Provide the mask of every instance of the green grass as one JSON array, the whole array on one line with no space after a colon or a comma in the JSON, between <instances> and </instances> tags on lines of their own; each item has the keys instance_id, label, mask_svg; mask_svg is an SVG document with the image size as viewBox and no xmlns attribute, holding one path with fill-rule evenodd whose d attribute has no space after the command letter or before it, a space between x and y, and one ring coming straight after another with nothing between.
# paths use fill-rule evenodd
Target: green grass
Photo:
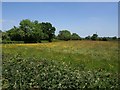
<instances>
[{"instance_id":1,"label":"green grass","mask_svg":"<svg viewBox=\"0 0 120 90\"><path fill-rule=\"evenodd\" d=\"M8 44L2 45L3 53L3 76L4 82L3 84L4 88L12 88L16 85L17 86L13 88L18 88L22 90L22 89L29 88L37 87L42 88L51 88L53 89L58 87L61 88L85 88L83 87L90 88L103 88L107 87L112 88L117 88L118 86L118 81L117 83L118 77L118 50L119 52L118 46L118 42L100 41L62 41L60 42L47 43L33 44ZM22 79L20 82L20 76L23 79L24 83L22 83ZM25 68L25 71L21 70ZM37 74L38 78L35 78ZM19 83L15 84L15 82L19 82ZM16 77L18 81L15 80ZM28 80L26 79L24 78L28 78ZM18 69L19 73L17 71ZM33 81L30 80L33 79ZM7 70L6 72L4 71Z\"/></svg>"}]
</instances>

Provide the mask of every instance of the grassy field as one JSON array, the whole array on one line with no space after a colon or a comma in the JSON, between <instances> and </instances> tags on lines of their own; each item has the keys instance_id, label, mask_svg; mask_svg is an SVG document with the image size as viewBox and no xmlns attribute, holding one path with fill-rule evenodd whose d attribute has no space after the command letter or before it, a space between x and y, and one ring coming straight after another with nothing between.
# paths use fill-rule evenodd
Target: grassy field
<instances>
[{"instance_id":1,"label":"grassy field","mask_svg":"<svg viewBox=\"0 0 120 90\"><path fill-rule=\"evenodd\" d=\"M14 88L18 90L23 90L27 88L47 88L51 89L60 88L78 88L76 89L83 88L118 88L118 42L116 41L63 41L59 42L46 43L30 44L6 44L2 45L3 71L3 88L8 88L12 89Z\"/></svg>"}]
</instances>

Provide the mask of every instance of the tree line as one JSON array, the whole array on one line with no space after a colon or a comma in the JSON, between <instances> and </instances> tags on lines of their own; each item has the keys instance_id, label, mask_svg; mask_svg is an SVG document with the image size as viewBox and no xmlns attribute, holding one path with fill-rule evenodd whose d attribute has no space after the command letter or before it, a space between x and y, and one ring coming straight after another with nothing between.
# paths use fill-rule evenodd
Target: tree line
<instances>
[{"instance_id":1,"label":"tree line","mask_svg":"<svg viewBox=\"0 0 120 90\"><path fill-rule=\"evenodd\" d=\"M41 42L41 40L49 40L47 41L51 42L55 34L55 29L56 31L55 27L53 27L51 23L47 22L45 22L39 23L37 20L33 21L28 20L30 19L27 19L23 20L20 22L18 27L15 26L11 29L7 31L2 33L2 39L5 40L17 41L32 42Z\"/></svg>"},{"instance_id":2,"label":"tree line","mask_svg":"<svg viewBox=\"0 0 120 90\"><path fill-rule=\"evenodd\" d=\"M47 22L38 22L37 20L33 21L32 21L28 19L25 19L21 21L20 22L18 27L15 26L9 30L5 32L0 31L1 34L2 32L2 35L1 36L3 41L24 41L26 43L34 43L39 42L39 43L43 40L48 40L46 41L52 42L53 39L62 40L68 41L69 40L83 40L81 39L86 40L100 40L104 41L111 40L116 40L117 38L116 36L111 38L112 37L98 37L98 35L96 34L91 35L93 36L88 36L84 38L82 38L76 33L72 33L68 30L63 30L59 31L59 33L56 37L55 33L56 29L51 23Z\"/></svg>"},{"instance_id":3,"label":"tree line","mask_svg":"<svg viewBox=\"0 0 120 90\"><path fill-rule=\"evenodd\" d=\"M71 39L74 40L80 40L80 36L79 35L75 33L71 34L70 31L66 30L64 30L60 31L58 36L55 36L55 34L56 28L54 27L53 26L51 23L47 22L43 22L39 23L37 20L33 21L28 20L30 19L26 19L21 21L20 22L18 27L15 26L9 30L5 32L2 32L2 40L5 41L24 41L26 43L30 43L41 42L43 40L49 40L47 41L52 42L53 39L66 40L66 41Z\"/></svg>"}]
</instances>

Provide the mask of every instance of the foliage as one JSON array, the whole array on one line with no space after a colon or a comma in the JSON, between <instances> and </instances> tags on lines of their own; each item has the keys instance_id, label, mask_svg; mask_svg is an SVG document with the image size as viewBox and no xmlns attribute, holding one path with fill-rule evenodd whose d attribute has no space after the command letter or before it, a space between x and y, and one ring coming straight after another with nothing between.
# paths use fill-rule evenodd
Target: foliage
<instances>
[{"instance_id":1,"label":"foliage","mask_svg":"<svg viewBox=\"0 0 120 90\"><path fill-rule=\"evenodd\" d=\"M4 33L3 31L2 36L2 40L10 40L10 38L7 33Z\"/></svg>"},{"instance_id":2,"label":"foliage","mask_svg":"<svg viewBox=\"0 0 120 90\"><path fill-rule=\"evenodd\" d=\"M116 40L118 38L115 36L111 38L114 40Z\"/></svg>"},{"instance_id":3,"label":"foliage","mask_svg":"<svg viewBox=\"0 0 120 90\"><path fill-rule=\"evenodd\" d=\"M42 29L45 36L46 36L48 37L44 37L50 42L52 41L52 37L53 39L55 35L54 36L55 32L55 27L52 27L52 24L47 22L46 23L42 22L41 26L42 24Z\"/></svg>"},{"instance_id":4,"label":"foliage","mask_svg":"<svg viewBox=\"0 0 120 90\"><path fill-rule=\"evenodd\" d=\"M71 35L70 31L66 30L61 30L63 31L59 31L58 37L60 40L64 40L67 41L71 39Z\"/></svg>"},{"instance_id":5,"label":"foliage","mask_svg":"<svg viewBox=\"0 0 120 90\"><path fill-rule=\"evenodd\" d=\"M3 67L3 88L16 89L23 90L33 88L46 89L44 88L51 89L57 89L59 88L64 89L68 88L72 89L89 88L118 88L118 75L116 74L108 73L103 70L89 71L82 71L78 69L81 67L77 68L70 67L70 65L63 62L52 61L44 59L40 60L36 60L36 58L30 58L26 59L22 58L19 54L12 57L8 60L2 59L4 60Z\"/></svg>"},{"instance_id":6,"label":"foliage","mask_svg":"<svg viewBox=\"0 0 120 90\"><path fill-rule=\"evenodd\" d=\"M80 36L76 33L72 33L71 35L71 32L67 30L63 30L59 32L58 37L59 40L64 40L66 41L71 40L81 40Z\"/></svg>"},{"instance_id":7,"label":"foliage","mask_svg":"<svg viewBox=\"0 0 120 90\"><path fill-rule=\"evenodd\" d=\"M112 37L98 37L98 35L96 34L91 35L93 36L88 36L84 38L82 38L76 33L71 33L70 31L66 30L59 31L59 33L57 37L55 34L56 28L54 27L53 26L51 23L47 22L41 22L41 23L36 20L34 21L32 21L28 19L25 19L21 21L20 22L18 27L15 26L9 30L5 32L3 32L0 30L0 36L2 32L2 39L2 40L11 41L22 41L26 43L41 43L42 40L46 40L50 42L52 42L53 39L64 40L66 41L71 40L94 40L107 41L118 40L116 36Z\"/></svg>"},{"instance_id":8,"label":"foliage","mask_svg":"<svg viewBox=\"0 0 120 90\"><path fill-rule=\"evenodd\" d=\"M102 41L107 41L108 40L105 36L104 38L103 36Z\"/></svg>"},{"instance_id":9,"label":"foliage","mask_svg":"<svg viewBox=\"0 0 120 90\"><path fill-rule=\"evenodd\" d=\"M92 37L88 36L84 38L87 40L90 40L91 38Z\"/></svg>"},{"instance_id":10,"label":"foliage","mask_svg":"<svg viewBox=\"0 0 120 90\"><path fill-rule=\"evenodd\" d=\"M44 22L40 23L36 20L37 21L31 21L28 19L24 19L26 20L22 20L20 23L20 26L19 27L15 27L15 26L11 29L6 32L3 32L6 34L2 37L4 37L3 40L4 40L8 37L5 35L7 35L11 38L9 39L13 41L17 41L32 42L41 42L41 40L48 40L50 43L54 37L55 31L55 27L52 26L52 24L47 22L45 24Z\"/></svg>"},{"instance_id":11,"label":"foliage","mask_svg":"<svg viewBox=\"0 0 120 90\"><path fill-rule=\"evenodd\" d=\"M72 33L71 39L74 40L80 40L81 39L79 35L75 33Z\"/></svg>"},{"instance_id":12,"label":"foliage","mask_svg":"<svg viewBox=\"0 0 120 90\"><path fill-rule=\"evenodd\" d=\"M93 42L89 41L64 41L60 42L45 43L35 44L6 44L2 45L3 49L2 57L3 61L2 60L3 65L2 70L2 79L3 88L9 89L10 90L14 90L12 89L16 88L16 90L26 90L35 88L44 89L58 89L56 88L63 89L68 89L93 88L97 89L102 88L110 89L108 88L117 89L119 85L118 81L119 77L118 68L118 44L119 43L110 41L112 42L106 41L108 42L98 41Z\"/></svg>"},{"instance_id":13,"label":"foliage","mask_svg":"<svg viewBox=\"0 0 120 90\"><path fill-rule=\"evenodd\" d=\"M114 41L119 39L115 36L113 37L98 37L98 40L101 41Z\"/></svg>"},{"instance_id":14,"label":"foliage","mask_svg":"<svg viewBox=\"0 0 120 90\"><path fill-rule=\"evenodd\" d=\"M98 35L96 34L91 35L93 36L88 36L84 38L87 40L94 40L105 41L109 41L118 40L118 38L116 36L112 37L98 37Z\"/></svg>"},{"instance_id":15,"label":"foliage","mask_svg":"<svg viewBox=\"0 0 120 90\"><path fill-rule=\"evenodd\" d=\"M97 40L98 36L97 34L93 34L91 38L93 40Z\"/></svg>"}]
</instances>

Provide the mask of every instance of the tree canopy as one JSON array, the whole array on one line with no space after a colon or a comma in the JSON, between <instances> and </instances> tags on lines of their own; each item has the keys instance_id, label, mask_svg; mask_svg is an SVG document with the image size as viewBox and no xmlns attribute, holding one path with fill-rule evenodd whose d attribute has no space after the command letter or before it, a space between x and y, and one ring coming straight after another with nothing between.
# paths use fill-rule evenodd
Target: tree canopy
<instances>
[{"instance_id":1,"label":"tree canopy","mask_svg":"<svg viewBox=\"0 0 120 90\"><path fill-rule=\"evenodd\" d=\"M71 39L74 40L80 40L81 39L79 35L75 33L74 32L71 36Z\"/></svg>"},{"instance_id":2,"label":"tree canopy","mask_svg":"<svg viewBox=\"0 0 120 90\"><path fill-rule=\"evenodd\" d=\"M97 34L93 34L91 38L93 40L97 40L98 36Z\"/></svg>"},{"instance_id":3,"label":"tree canopy","mask_svg":"<svg viewBox=\"0 0 120 90\"><path fill-rule=\"evenodd\" d=\"M0 29L0 37L3 37L1 38L0 39L0 40L5 41L18 41L22 42L20 41L27 43L35 43L39 42L39 43L43 40L48 40L46 41L52 42L53 39L66 40L64 41L73 40L79 40L83 39L88 40L95 40L104 41L113 40L117 40L117 37L116 36L112 37L98 37L98 35L96 34L91 35L93 36L88 36L84 38L82 38L76 33L72 33L68 30L63 30L59 31L59 33L56 37L55 33L56 29L50 22L38 22L37 20L33 21L32 21L28 19L23 19L25 20L21 20L18 27L15 26L9 30L5 32L2 32Z\"/></svg>"},{"instance_id":4,"label":"tree canopy","mask_svg":"<svg viewBox=\"0 0 120 90\"><path fill-rule=\"evenodd\" d=\"M70 31L66 30L61 30L63 31L59 31L58 38L58 39L67 41L70 40L81 40L80 36L76 33L71 33Z\"/></svg>"},{"instance_id":5,"label":"tree canopy","mask_svg":"<svg viewBox=\"0 0 120 90\"><path fill-rule=\"evenodd\" d=\"M47 22L45 22L39 23L36 19L35 21L31 21L28 19L24 19L26 20L22 20L19 25L21 26L18 27L14 26L13 28L7 31L7 33L11 40L16 41L32 42L41 42L41 40L49 40L47 41L51 42L54 36L56 35L54 35L55 33L55 29L56 31L55 27L53 27L51 23Z\"/></svg>"},{"instance_id":6,"label":"tree canopy","mask_svg":"<svg viewBox=\"0 0 120 90\"><path fill-rule=\"evenodd\" d=\"M62 40L66 40L67 41L71 39L71 35L70 31L66 30L61 30L63 31L59 31L58 38L58 39Z\"/></svg>"}]
</instances>

